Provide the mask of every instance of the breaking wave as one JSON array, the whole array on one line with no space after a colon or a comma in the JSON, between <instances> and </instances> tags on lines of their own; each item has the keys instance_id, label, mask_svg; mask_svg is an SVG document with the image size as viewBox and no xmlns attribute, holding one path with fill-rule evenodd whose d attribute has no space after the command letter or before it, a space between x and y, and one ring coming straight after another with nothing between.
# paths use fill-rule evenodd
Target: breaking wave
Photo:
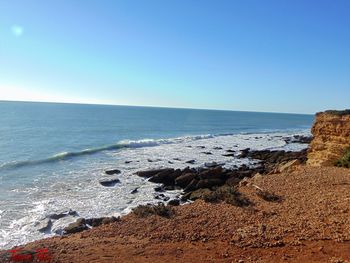
<instances>
[{"instance_id":1,"label":"breaking wave","mask_svg":"<svg viewBox=\"0 0 350 263\"><path fill-rule=\"evenodd\" d=\"M122 140L115 144L107 145L99 147L86 149L80 151L64 152L59 153L44 159L37 160L15 161L5 163L0 166L0 170L8 169L21 168L21 167L37 165L64 160L70 159L70 158L93 154L105 151L119 150L125 148L131 148L152 147L164 144L170 144L188 142L204 139L213 138L216 136L208 134L209 135L188 136L166 139L146 139L131 141L133 140Z\"/></svg>"}]
</instances>

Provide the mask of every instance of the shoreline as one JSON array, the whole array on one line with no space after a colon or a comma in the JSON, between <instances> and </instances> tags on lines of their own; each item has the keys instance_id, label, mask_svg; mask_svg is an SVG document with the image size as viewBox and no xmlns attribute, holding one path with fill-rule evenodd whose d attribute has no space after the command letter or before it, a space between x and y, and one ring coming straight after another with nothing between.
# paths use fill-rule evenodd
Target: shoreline
<instances>
[{"instance_id":1,"label":"shoreline","mask_svg":"<svg viewBox=\"0 0 350 263\"><path fill-rule=\"evenodd\" d=\"M206 168L186 168L182 170L178 169L165 168L157 171L151 170L137 172L137 175L148 178L149 181L157 183L155 190L158 194L155 198L162 202L175 206L181 203L185 203L189 200L203 199L209 202L216 203L224 201L227 202L230 198L236 202L236 197L240 204L241 200L240 199L240 193L236 196L236 192L231 193L227 196L219 197L215 195L228 186L233 188L244 182L244 180L257 174L267 174L277 170L279 166L284 165L292 160L299 159L298 164L306 162L306 149L299 152L294 152L263 150L259 151L257 150L243 149L235 158L247 158L259 161L251 167L244 165L238 168L232 170L228 169L224 169L219 165L215 163L208 163ZM63 233L70 234L80 232L98 226L115 222L120 220L120 218L110 217L102 218L79 218L76 222L71 224L65 228ZM76 216L75 211L70 211L62 213L49 215L49 220L42 223L40 231L47 231L52 225L51 219L58 219L70 215ZM184 193L181 199L176 199L170 200L161 198L165 196L161 193L175 189L179 190L182 189ZM304 136L295 136L288 139L287 142L307 143L312 139ZM189 175L193 177L195 175L200 186L196 188L190 188L187 184L192 183L186 179ZM214 196L209 198L202 194L202 190L206 190L207 195L208 189L212 190L210 194ZM113 170L106 170L106 174L119 174L119 170L115 169ZM175 183L175 178L169 180L172 174L179 177L180 181ZM206 178L215 177L214 181L206 179ZM197 179L204 179L198 181Z\"/></svg>"},{"instance_id":2,"label":"shoreline","mask_svg":"<svg viewBox=\"0 0 350 263\"><path fill-rule=\"evenodd\" d=\"M3 214L5 235L2 235L3 249L40 239L56 234L62 234L63 228L76 221L80 217L87 219L112 216L119 216L128 213L139 204L156 203L168 198L172 199L177 198L182 190L161 192L155 190L156 186L147 179L135 175L136 172L144 169L163 168L183 169L187 167L197 169L206 163L210 164L214 162L224 165L226 169L235 169L245 164L250 166L257 162L246 158L235 158L248 147L255 149L282 149L294 151L305 148L306 144L297 143L292 133L275 133L264 135L258 134L222 136L197 140L185 140L180 143L164 144L154 147L143 147L123 150L110 156L110 163L103 165L98 164L99 156L90 158L95 160L97 166L90 164L84 168L76 170L75 177L65 181L57 176L53 177L63 182L58 183L54 182L50 185L48 197L35 199L39 202L35 205L27 204L24 213L18 212L17 218L6 218L7 213ZM59 219L51 218L51 214L69 214L70 209L76 213ZM120 174L107 174L106 171L117 169L121 170ZM15 229L8 231L11 222L15 223ZM40 183L37 187L45 189L45 183ZM58 192L58 198L54 197L52 193ZM113 161L117 153L119 161ZM106 205L99 207L101 200ZM307 132L300 132L301 135L307 135ZM50 218L53 224L50 231ZM66 198L67 193L72 199ZM92 169L93 173L87 174ZM193 159L195 163L189 163ZM56 184L58 188L53 188ZM78 202L82 206L77 206Z\"/></svg>"},{"instance_id":3,"label":"shoreline","mask_svg":"<svg viewBox=\"0 0 350 263\"><path fill-rule=\"evenodd\" d=\"M328 167L310 167L303 165L296 165L280 173L271 173L267 175L257 175L245 180L245 183L237 186L237 190L252 202L250 206L241 207L223 202L210 203L199 199L190 204L173 207L174 216L166 217L153 214L142 216L131 213L115 221L79 233L40 240L27 244L21 247L30 250L46 247L50 252L54 262L140 262L151 262L155 260L174 262L196 262L200 261L239 262L345 262L350 259L350 254L345 252L350 250L350 230L349 226L350 204L350 194L347 190L350 180L350 171L344 168ZM283 201L267 201L259 195L256 186L268 192L280 195Z\"/></svg>"}]
</instances>

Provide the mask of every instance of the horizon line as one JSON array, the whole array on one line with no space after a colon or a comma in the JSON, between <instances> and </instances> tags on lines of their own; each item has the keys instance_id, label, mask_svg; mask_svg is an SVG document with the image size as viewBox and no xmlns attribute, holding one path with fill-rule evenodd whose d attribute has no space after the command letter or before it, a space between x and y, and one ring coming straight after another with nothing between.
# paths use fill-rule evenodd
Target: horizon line
<instances>
[{"instance_id":1,"label":"horizon line","mask_svg":"<svg viewBox=\"0 0 350 263\"><path fill-rule=\"evenodd\" d=\"M171 109L196 110L218 111L242 112L253 113L261 113L282 114L304 115L314 115L318 112L312 113L305 113L285 112L263 111L250 111L244 110L224 109L202 108L179 107L165 106L143 105L137 105L119 104L103 103L75 102L53 101L46 101L24 100L1 100L0 98L0 103L3 102L7 102L14 103L18 102L29 103L42 103L63 104L88 105L107 106L114 106L135 107L157 108Z\"/></svg>"}]
</instances>

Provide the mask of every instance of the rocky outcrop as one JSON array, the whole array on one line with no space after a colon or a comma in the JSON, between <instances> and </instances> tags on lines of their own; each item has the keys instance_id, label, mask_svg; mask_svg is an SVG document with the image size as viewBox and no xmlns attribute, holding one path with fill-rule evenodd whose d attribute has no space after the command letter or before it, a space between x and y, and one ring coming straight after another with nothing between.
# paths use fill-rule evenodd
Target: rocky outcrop
<instances>
[{"instance_id":1,"label":"rocky outcrop","mask_svg":"<svg viewBox=\"0 0 350 263\"><path fill-rule=\"evenodd\" d=\"M257 150L246 149L242 150L238 158L248 158L259 162L251 167L246 165L242 165L233 169L226 169L216 162L209 163L205 163L203 167L193 168L188 167L183 169L176 169L168 168L153 170L140 171L135 173L141 177L147 178L151 182L163 184L154 188L156 192L163 192L168 190L183 189L182 201L190 200L203 199L210 202L223 201L240 206L245 206L251 203L233 189L245 178L248 178L258 174L278 173L284 171L290 171L296 166L306 163L306 149L298 152L285 151ZM162 194L156 194L154 198L167 202L170 198ZM179 201L171 201L171 205L177 205Z\"/></svg>"},{"instance_id":2,"label":"rocky outcrop","mask_svg":"<svg viewBox=\"0 0 350 263\"><path fill-rule=\"evenodd\" d=\"M347 148L350 147L350 110L343 111L329 111L318 113L316 114L316 118L314 124L312 128L312 133L314 137L309 147L308 154L308 159L307 164L314 166L329 166L334 165L336 161L340 159L344 154Z\"/></svg>"}]
</instances>

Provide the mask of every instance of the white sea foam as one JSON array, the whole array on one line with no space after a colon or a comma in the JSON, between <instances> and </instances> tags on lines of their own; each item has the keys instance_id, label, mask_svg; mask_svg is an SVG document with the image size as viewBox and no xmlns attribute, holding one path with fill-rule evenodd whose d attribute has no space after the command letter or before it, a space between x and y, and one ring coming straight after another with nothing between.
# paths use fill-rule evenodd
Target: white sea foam
<instances>
[{"instance_id":1,"label":"white sea foam","mask_svg":"<svg viewBox=\"0 0 350 263\"><path fill-rule=\"evenodd\" d=\"M24 187L20 185L8 192L16 197L11 203L0 203L2 209L0 213L0 248L7 248L52 235L54 231L58 232L67 224L74 221L77 217L67 217L53 222L52 232L44 234L38 231L37 224L51 213L66 211L70 209L77 211L80 217L95 217L126 214L139 204L159 202L155 198L155 185L142 178L134 175L135 171L156 168L169 167L178 168L203 166L207 162L213 162L224 163L225 167L230 168L244 164L255 164L250 160L223 156L227 150L235 150L238 155L240 150L247 148L258 150L265 149L301 150L306 145L295 143L286 144L284 137L290 136L295 133L283 133L279 132L264 134L245 134L214 136L212 135L188 136L176 138L156 140L122 141L117 144L122 147L100 147L110 151L103 151L98 155L77 159L59 166L59 170L53 169L49 172L45 171L35 179L31 187ZM104 171L111 168L119 168L122 172L118 177L121 182L114 187L103 187L98 183L101 177L105 177ZM172 198L180 195L180 191L171 191L164 194ZM187 164L187 160L195 160L195 164ZM297 134L309 135L309 131L304 131ZM130 194L135 188L139 188L136 194ZM68 153L62 153L56 157L60 158Z\"/></svg>"}]
</instances>

